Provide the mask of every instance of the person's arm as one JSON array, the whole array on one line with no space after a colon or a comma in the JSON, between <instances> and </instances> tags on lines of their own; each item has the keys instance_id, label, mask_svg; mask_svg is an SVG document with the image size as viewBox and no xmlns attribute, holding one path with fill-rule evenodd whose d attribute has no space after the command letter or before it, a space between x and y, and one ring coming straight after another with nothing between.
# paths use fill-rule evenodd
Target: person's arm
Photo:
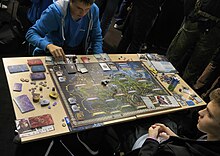
<instances>
[{"instance_id":1,"label":"person's arm","mask_svg":"<svg viewBox=\"0 0 220 156\"><path fill-rule=\"evenodd\" d=\"M170 136L174 136L178 137L179 136L175 133L168 127L163 124L159 123L157 123L151 126L155 127L153 126L159 126L160 128L159 127L159 132L158 136L161 137L163 137L165 139L169 139Z\"/></svg>"},{"instance_id":2,"label":"person's arm","mask_svg":"<svg viewBox=\"0 0 220 156\"><path fill-rule=\"evenodd\" d=\"M36 23L30 28L26 34L26 40L34 46L44 50L46 53L47 49L53 56L56 60L65 60L65 54L62 48L58 46L53 44L52 40L46 39L45 38L46 34L57 31L57 36L59 36L59 30L61 25L60 25L59 21L61 21L61 17L59 16L49 7L49 8L44 11L40 19L36 21Z\"/></svg>"},{"instance_id":3,"label":"person's arm","mask_svg":"<svg viewBox=\"0 0 220 156\"><path fill-rule=\"evenodd\" d=\"M93 53L97 54L99 53L103 53L102 44L103 44L101 30L99 18L99 12L97 7L95 4L95 8L94 6L93 10L91 10L93 15L93 24L91 37L91 41L92 45L91 44L93 51Z\"/></svg>"},{"instance_id":4,"label":"person's arm","mask_svg":"<svg viewBox=\"0 0 220 156\"><path fill-rule=\"evenodd\" d=\"M40 19L36 21L36 23L31 27L30 27L25 36L28 42L32 44L33 46L38 47L46 51L48 49L46 48L48 44L52 44L52 41L47 41L49 40L45 39L46 34L47 34L53 31L58 31L58 27L57 20L55 15L53 15L53 11L52 10L48 8L42 15Z\"/></svg>"},{"instance_id":5,"label":"person's arm","mask_svg":"<svg viewBox=\"0 0 220 156\"><path fill-rule=\"evenodd\" d=\"M172 151L168 148L165 148L168 146L164 146L159 148L160 145L158 141L159 134L161 133L161 127L159 125L155 126L157 125L152 125L148 130L148 137L145 141L140 150L138 156L148 156L159 155L157 156L164 155L172 155ZM162 126L164 125L162 124L161 124Z\"/></svg>"}]
</instances>

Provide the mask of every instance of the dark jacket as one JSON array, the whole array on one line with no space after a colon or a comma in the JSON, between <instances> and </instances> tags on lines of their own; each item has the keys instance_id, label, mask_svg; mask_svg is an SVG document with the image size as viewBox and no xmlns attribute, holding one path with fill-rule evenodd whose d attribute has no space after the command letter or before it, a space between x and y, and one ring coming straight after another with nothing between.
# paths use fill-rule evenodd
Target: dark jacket
<instances>
[{"instance_id":1,"label":"dark jacket","mask_svg":"<svg viewBox=\"0 0 220 156\"><path fill-rule=\"evenodd\" d=\"M146 140L141 149L138 149L128 154L128 156L176 156L220 156L220 141L199 141L188 139L176 137L169 137L171 138L161 144L154 140L149 138Z\"/></svg>"}]
</instances>

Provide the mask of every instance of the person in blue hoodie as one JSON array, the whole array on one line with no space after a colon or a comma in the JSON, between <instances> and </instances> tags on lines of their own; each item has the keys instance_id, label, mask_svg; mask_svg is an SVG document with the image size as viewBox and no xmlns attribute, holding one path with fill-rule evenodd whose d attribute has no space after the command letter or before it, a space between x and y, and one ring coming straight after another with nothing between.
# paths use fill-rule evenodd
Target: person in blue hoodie
<instances>
[{"instance_id":1,"label":"person in blue hoodie","mask_svg":"<svg viewBox=\"0 0 220 156\"><path fill-rule=\"evenodd\" d=\"M26 38L28 42L32 44L35 48L32 55L45 55L50 54L57 60L65 60L65 54L88 54L88 48L92 49L92 52L96 54L102 53L102 38L99 17L99 12L98 7L94 4L94 0L59 0L49 6L42 14L39 20L30 28L26 34Z\"/></svg>"}]
</instances>

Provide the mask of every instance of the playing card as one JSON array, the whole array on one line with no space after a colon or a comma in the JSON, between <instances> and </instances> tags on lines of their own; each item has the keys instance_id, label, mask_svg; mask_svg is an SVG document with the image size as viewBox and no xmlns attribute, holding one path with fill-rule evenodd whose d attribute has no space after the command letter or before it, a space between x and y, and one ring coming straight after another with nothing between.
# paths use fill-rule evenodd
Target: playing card
<instances>
[{"instance_id":1,"label":"playing card","mask_svg":"<svg viewBox=\"0 0 220 156\"><path fill-rule=\"evenodd\" d=\"M103 71L107 71L112 70L108 67L107 63L99 63L99 64L103 70Z\"/></svg>"},{"instance_id":2,"label":"playing card","mask_svg":"<svg viewBox=\"0 0 220 156\"><path fill-rule=\"evenodd\" d=\"M88 58L89 57L81 57L81 59L83 62L84 63L89 63L90 62Z\"/></svg>"},{"instance_id":3,"label":"playing card","mask_svg":"<svg viewBox=\"0 0 220 156\"><path fill-rule=\"evenodd\" d=\"M14 100L17 105L22 113L28 112L35 109L31 101L30 100L27 95L21 95L19 96L14 98Z\"/></svg>"},{"instance_id":4,"label":"playing card","mask_svg":"<svg viewBox=\"0 0 220 156\"><path fill-rule=\"evenodd\" d=\"M107 62L108 65L111 70L116 71L119 69L117 68L115 63L111 62Z\"/></svg>"}]
</instances>

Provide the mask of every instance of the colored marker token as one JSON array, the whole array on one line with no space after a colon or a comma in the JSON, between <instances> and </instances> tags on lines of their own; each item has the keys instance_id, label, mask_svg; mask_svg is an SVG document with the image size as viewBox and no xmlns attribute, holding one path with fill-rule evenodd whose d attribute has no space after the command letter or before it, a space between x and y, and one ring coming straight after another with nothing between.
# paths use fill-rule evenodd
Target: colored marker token
<instances>
[{"instance_id":1,"label":"colored marker token","mask_svg":"<svg viewBox=\"0 0 220 156\"><path fill-rule=\"evenodd\" d=\"M57 95L59 94L55 92L51 92L49 95L49 97L53 99L57 99L59 95Z\"/></svg>"}]
</instances>

